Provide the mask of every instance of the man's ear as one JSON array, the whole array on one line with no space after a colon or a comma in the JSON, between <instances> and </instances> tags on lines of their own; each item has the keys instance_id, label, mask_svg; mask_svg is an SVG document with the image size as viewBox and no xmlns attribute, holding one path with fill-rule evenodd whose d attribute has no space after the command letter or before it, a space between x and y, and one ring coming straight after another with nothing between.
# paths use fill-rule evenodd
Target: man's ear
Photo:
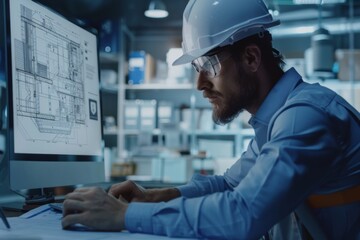
<instances>
[{"instance_id":1,"label":"man's ear","mask_svg":"<svg viewBox=\"0 0 360 240\"><path fill-rule=\"evenodd\" d=\"M244 62L250 72L256 72L258 69L261 63L261 58L262 58L260 49L257 45L253 44L249 45L250 46L245 47L244 52L243 59L244 57Z\"/></svg>"}]
</instances>

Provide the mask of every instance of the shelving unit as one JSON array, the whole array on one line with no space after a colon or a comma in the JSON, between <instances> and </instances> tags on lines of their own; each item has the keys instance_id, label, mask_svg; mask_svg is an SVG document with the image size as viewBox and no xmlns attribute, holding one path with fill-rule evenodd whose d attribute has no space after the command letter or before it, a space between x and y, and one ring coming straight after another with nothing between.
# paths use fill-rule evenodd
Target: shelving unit
<instances>
[{"instance_id":1,"label":"shelving unit","mask_svg":"<svg viewBox=\"0 0 360 240\"><path fill-rule=\"evenodd\" d=\"M102 89L104 116L112 116L116 118L117 126L111 129L104 129L104 134L105 140L110 138L113 142L116 137L116 145L119 150L119 158L126 147L126 142L128 137L135 137L142 133L138 130L130 130L124 129L122 124L124 120L124 103L127 98L136 99L154 99L160 101L168 101L175 102L176 107L179 109L181 105L185 105L193 111L199 108L211 108L210 104L203 99L201 93L194 89L194 85L191 83L173 84L159 83L148 84L130 85L124 83L125 77L119 75L117 85L110 85L102 84ZM254 134L250 131L246 131L241 129L235 130L222 130L206 131L196 129L194 125L184 132L189 136L190 148L195 149L199 137L209 137L232 138L236 146L240 146L244 137L249 137ZM119 55L101 54L100 59L102 69L110 69L118 71L119 67ZM152 131L153 136L161 136L162 132L157 128ZM239 156L242 150L241 147L236 147L235 155ZM114 143L108 145L114 148ZM195 115L193 117L192 123L195 119ZM111 106L111 111L107 109Z\"/></svg>"},{"instance_id":2,"label":"shelving unit","mask_svg":"<svg viewBox=\"0 0 360 240\"><path fill-rule=\"evenodd\" d=\"M113 67L117 70L118 76L118 81L116 85L110 86L102 85L102 93L107 96L116 96L116 103L114 114L116 115L117 128L109 130L104 132L106 138L116 139L116 145L118 149L118 155L121 160L128 144L136 144L135 139L139 137L142 131L134 130L124 129L124 112L125 101L138 99L147 100L168 101L173 102L175 108L179 110L185 105L191 113L191 124L184 133L188 136L189 142L189 149L192 153L198 150L198 143L200 139L213 140L231 140L234 144L234 157L239 157L242 153L245 141L254 136L253 129L232 128L225 130L201 130L197 128L196 119L196 112L200 109L211 109L211 105L202 97L202 93L196 90L193 83L179 84L154 83L150 84L127 85L126 81L126 72L125 68L129 51L136 50L144 50L158 56L165 52L164 48L175 46L172 41L179 37L174 35L174 31L168 31L171 35L165 36L167 32L157 35L156 30L146 33L140 32L144 29L135 29L136 39L127 37L132 34L121 20L119 41L121 46L119 54L115 55L101 54L102 66L109 67ZM289 30L296 28L295 24L285 22L280 29L274 29L274 43L279 40L280 49L282 47L290 49L292 57L299 57L299 53L304 52L302 44L308 45L309 41L303 39L310 38L311 32L305 36ZM304 79L306 81L313 82L317 82L341 94L347 100L360 109L360 93L360 82L348 81L340 81L336 79L328 79L324 81L320 80ZM149 133L156 139L161 138L163 134L158 127ZM305 23L313 26L314 21ZM336 43L344 44L344 40L341 40ZM288 41L289 36L295 41ZM287 56L286 51L281 51ZM346 34L345 32L335 34ZM108 101L105 105L109 105ZM290 36L289 33L294 33ZM179 42L175 44L178 46Z\"/></svg>"},{"instance_id":3,"label":"shelving unit","mask_svg":"<svg viewBox=\"0 0 360 240\"><path fill-rule=\"evenodd\" d=\"M113 70L117 74L116 83L112 84L106 84L106 80L101 82L102 106L104 117L110 116L114 118L116 125L110 129L104 128L105 147L116 147L118 150L118 157L120 157L124 150L123 118L125 93L126 58L128 45L126 39L127 39L126 35L131 35L124 22L122 19L120 19L118 32L119 32L118 40L120 45L118 53L100 53L100 64L101 70ZM127 36L130 38L133 36Z\"/></svg>"},{"instance_id":4,"label":"shelving unit","mask_svg":"<svg viewBox=\"0 0 360 240\"><path fill-rule=\"evenodd\" d=\"M110 129L105 128L105 117L112 117L116 123L117 119L117 113L118 91L118 84L105 84L106 81L102 81L100 86L101 88L102 103L103 127L103 131L105 143L105 147L117 147L117 133L118 131L117 126ZM118 55L114 54L105 53L101 53L99 58L100 66L101 70L109 70L114 71L117 75L119 64Z\"/></svg>"},{"instance_id":5,"label":"shelving unit","mask_svg":"<svg viewBox=\"0 0 360 240\"><path fill-rule=\"evenodd\" d=\"M186 100L184 103L194 110L198 108L197 104L202 101L200 108L211 108L210 105L202 100L202 95L196 91L191 83L183 84L164 84L156 83L150 84L128 85L123 82L125 78L119 78L119 84L112 86L102 86L102 91L104 95L114 95L117 99L117 104L123 107L124 106L124 102L130 95L132 99L151 99L164 100L175 96L177 102L180 98L176 95L183 95L182 98ZM242 149L242 143L245 138L249 138L254 135L253 130L251 129L240 129L205 131L191 127L186 133L189 137L193 148L196 148L196 141L198 141L199 137L205 137L233 138L236 148L234 156L239 156L244 149ZM117 128L109 131L104 131L105 137L117 137L117 139L122 138L116 146L120 149L119 152L124 150L126 138L130 136L135 137L140 134L140 130L125 130L122 125L120 125L124 117L119 110L119 106L117 106L115 112L117 112L117 118L119 116ZM341 91L354 90L360 90L360 82L353 83L336 79L328 79L324 81L311 79L304 79L304 80L312 83L317 82L341 94ZM101 55L102 65L115 67L119 64L118 56L110 55L104 54L106 55ZM159 136L163 133L158 129L154 129L152 133L155 136ZM193 95L195 103L190 102ZM122 98L119 94L119 91L122 92ZM122 147L118 144L122 142L123 143ZM349 97L344 96L347 100L349 100ZM167 99L170 101L173 99Z\"/></svg>"}]
</instances>

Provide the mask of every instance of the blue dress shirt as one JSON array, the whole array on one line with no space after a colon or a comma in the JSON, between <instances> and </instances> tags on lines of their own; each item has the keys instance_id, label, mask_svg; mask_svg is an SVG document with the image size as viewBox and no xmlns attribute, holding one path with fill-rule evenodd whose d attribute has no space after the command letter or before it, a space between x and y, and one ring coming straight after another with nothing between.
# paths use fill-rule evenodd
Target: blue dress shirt
<instances>
[{"instance_id":1,"label":"blue dress shirt","mask_svg":"<svg viewBox=\"0 0 360 240\"><path fill-rule=\"evenodd\" d=\"M317 84L305 83L294 69L289 69L270 92L256 114L249 121L255 131L255 136L239 160L221 176L207 176L195 175L187 185L178 187L182 197L167 202L155 203L130 203L125 216L126 228L132 232L139 232L177 237L191 237L213 239L257 239L292 213L294 209L312 194L324 194L338 191L360 184L360 114L342 98L332 91ZM338 206L315 209L315 216L330 239L360 239L360 202Z\"/></svg>"}]
</instances>

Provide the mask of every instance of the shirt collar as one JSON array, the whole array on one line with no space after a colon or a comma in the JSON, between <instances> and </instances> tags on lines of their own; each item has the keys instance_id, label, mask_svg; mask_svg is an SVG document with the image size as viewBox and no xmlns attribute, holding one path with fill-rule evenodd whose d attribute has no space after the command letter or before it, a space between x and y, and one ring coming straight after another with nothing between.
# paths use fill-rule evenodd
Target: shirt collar
<instances>
[{"instance_id":1,"label":"shirt collar","mask_svg":"<svg viewBox=\"0 0 360 240\"><path fill-rule=\"evenodd\" d=\"M302 78L299 74L294 68L290 68L289 70L285 72L281 78L275 85L271 90L258 110L255 115L254 114L248 122L255 128L254 124L258 122L267 125L273 115L285 102L292 90L301 82L302 82Z\"/></svg>"}]
</instances>

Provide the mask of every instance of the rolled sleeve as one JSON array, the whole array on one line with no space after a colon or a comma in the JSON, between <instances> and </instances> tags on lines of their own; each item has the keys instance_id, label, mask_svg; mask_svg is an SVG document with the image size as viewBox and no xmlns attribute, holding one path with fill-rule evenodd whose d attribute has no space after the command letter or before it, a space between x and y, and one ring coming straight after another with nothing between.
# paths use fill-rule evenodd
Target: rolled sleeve
<instances>
[{"instance_id":1,"label":"rolled sleeve","mask_svg":"<svg viewBox=\"0 0 360 240\"><path fill-rule=\"evenodd\" d=\"M151 233L153 232L152 223L152 217L154 210L155 204L153 203L138 203L134 202L129 204L126 212L125 219L125 226L127 230L131 232L146 233Z\"/></svg>"},{"instance_id":2,"label":"rolled sleeve","mask_svg":"<svg viewBox=\"0 0 360 240\"><path fill-rule=\"evenodd\" d=\"M177 187L183 197L191 198L205 195L217 192L222 192L226 190L229 190L230 188L226 181L225 182L224 176L216 176L218 175L212 176L196 174L195 174L189 183L185 185Z\"/></svg>"},{"instance_id":3,"label":"rolled sleeve","mask_svg":"<svg viewBox=\"0 0 360 240\"><path fill-rule=\"evenodd\" d=\"M196 237L195 230L197 227L197 214L195 217L193 213L199 212L199 209L203 200L199 198L188 199L181 197L168 202L152 203L130 203L125 216L125 225L128 231L135 233L141 233L161 235L166 235L172 237Z\"/></svg>"}]
</instances>

